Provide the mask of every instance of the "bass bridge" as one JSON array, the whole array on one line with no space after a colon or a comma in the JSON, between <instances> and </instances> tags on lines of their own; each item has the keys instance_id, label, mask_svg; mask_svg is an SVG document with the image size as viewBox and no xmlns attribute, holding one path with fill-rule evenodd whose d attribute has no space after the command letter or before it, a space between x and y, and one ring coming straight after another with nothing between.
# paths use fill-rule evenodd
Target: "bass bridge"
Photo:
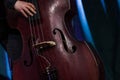
<instances>
[{"instance_id":1,"label":"bass bridge","mask_svg":"<svg viewBox=\"0 0 120 80\"><path fill-rule=\"evenodd\" d=\"M41 51L55 46L57 44L53 41L46 41L38 43L37 43L32 46L38 49L40 50L38 51Z\"/></svg>"}]
</instances>

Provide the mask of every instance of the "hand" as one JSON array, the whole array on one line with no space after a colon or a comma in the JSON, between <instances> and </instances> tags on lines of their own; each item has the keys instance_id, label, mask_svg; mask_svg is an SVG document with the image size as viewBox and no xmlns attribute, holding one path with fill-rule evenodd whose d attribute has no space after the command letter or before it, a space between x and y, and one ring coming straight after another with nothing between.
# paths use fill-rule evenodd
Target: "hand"
<instances>
[{"instance_id":1,"label":"hand","mask_svg":"<svg viewBox=\"0 0 120 80\"><path fill-rule=\"evenodd\" d=\"M32 16L35 14L36 14L36 10L35 6L31 3L23 1L18 0L18 2L17 0L14 6L15 10L18 10L16 11L20 12L27 18L29 15Z\"/></svg>"}]
</instances>

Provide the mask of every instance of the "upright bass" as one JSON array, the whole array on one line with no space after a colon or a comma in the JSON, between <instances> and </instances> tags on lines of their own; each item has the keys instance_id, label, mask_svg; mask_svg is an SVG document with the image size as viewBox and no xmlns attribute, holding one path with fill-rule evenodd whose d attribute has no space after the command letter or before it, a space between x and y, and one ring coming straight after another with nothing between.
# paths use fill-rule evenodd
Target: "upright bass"
<instances>
[{"instance_id":1,"label":"upright bass","mask_svg":"<svg viewBox=\"0 0 120 80\"><path fill-rule=\"evenodd\" d=\"M8 20L10 27L16 29L20 32L22 40L22 47L21 56L15 60L13 62L13 80L104 80L102 69L100 65L101 65L101 63L99 59L93 52L87 44L86 42L82 41L78 41L74 39L71 35L68 30L69 29L67 28L72 26L69 21L71 20L74 15L74 9L73 5L72 0L29 0L27 1L32 3L36 6L37 10L37 14L31 17L27 18L27 19L20 14L15 12L15 15L13 15L14 11L13 12L8 11ZM13 22L16 21L16 23ZM10 19L12 18L13 20Z\"/></svg>"}]
</instances>

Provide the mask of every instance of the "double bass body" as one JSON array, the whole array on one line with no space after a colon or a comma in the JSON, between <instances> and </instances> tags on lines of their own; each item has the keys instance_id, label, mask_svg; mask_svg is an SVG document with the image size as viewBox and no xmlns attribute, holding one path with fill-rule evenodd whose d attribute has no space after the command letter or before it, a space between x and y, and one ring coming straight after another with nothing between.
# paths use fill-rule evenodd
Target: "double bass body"
<instances>
[{"instance_id":1,"label":"double bass body","mask_svg":"<svg viewBox=\"0 0 120 80\"><path fill-rule=\"evenodd\" d=\"M72 14L72 10L71 2L68 0L33 0L29 1L33 3L36 5L37 9L38 10L36 15L27 19L21 16L17 16L17 23L14 28L18 29L18 30L21 34L23 45L21 56L16 60L13 63L13 80L104 80L101 77L99 66L99 62L97 58L90 49L88 45L84 42L81 42L74 39L70 34L67 28L68 27L72 25L66 25L69 24L65 21L65 17L66 19L68 14ZM8 20L10 25L12 26L10 21Z\"/></svg>"}]
</instances>

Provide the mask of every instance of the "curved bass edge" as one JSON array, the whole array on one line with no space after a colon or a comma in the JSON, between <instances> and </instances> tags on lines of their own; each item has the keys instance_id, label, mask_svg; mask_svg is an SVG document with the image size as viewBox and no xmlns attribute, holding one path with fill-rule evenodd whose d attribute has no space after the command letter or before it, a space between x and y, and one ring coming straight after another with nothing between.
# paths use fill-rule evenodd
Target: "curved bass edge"
<instances>
[{"instance_id":1,"label":"curved bass edge","mask_svg":"<svg viewBox=\"0 0 120 80\"><path fill-rule=\"evenodd\" d=\"M105 73L103 63L101 57L100 58L99 54L95 48L89 43L85 41L84 42L92 54L93 57L99 69L99 80L105 80Z\"/></svg>"}]
</instances>

